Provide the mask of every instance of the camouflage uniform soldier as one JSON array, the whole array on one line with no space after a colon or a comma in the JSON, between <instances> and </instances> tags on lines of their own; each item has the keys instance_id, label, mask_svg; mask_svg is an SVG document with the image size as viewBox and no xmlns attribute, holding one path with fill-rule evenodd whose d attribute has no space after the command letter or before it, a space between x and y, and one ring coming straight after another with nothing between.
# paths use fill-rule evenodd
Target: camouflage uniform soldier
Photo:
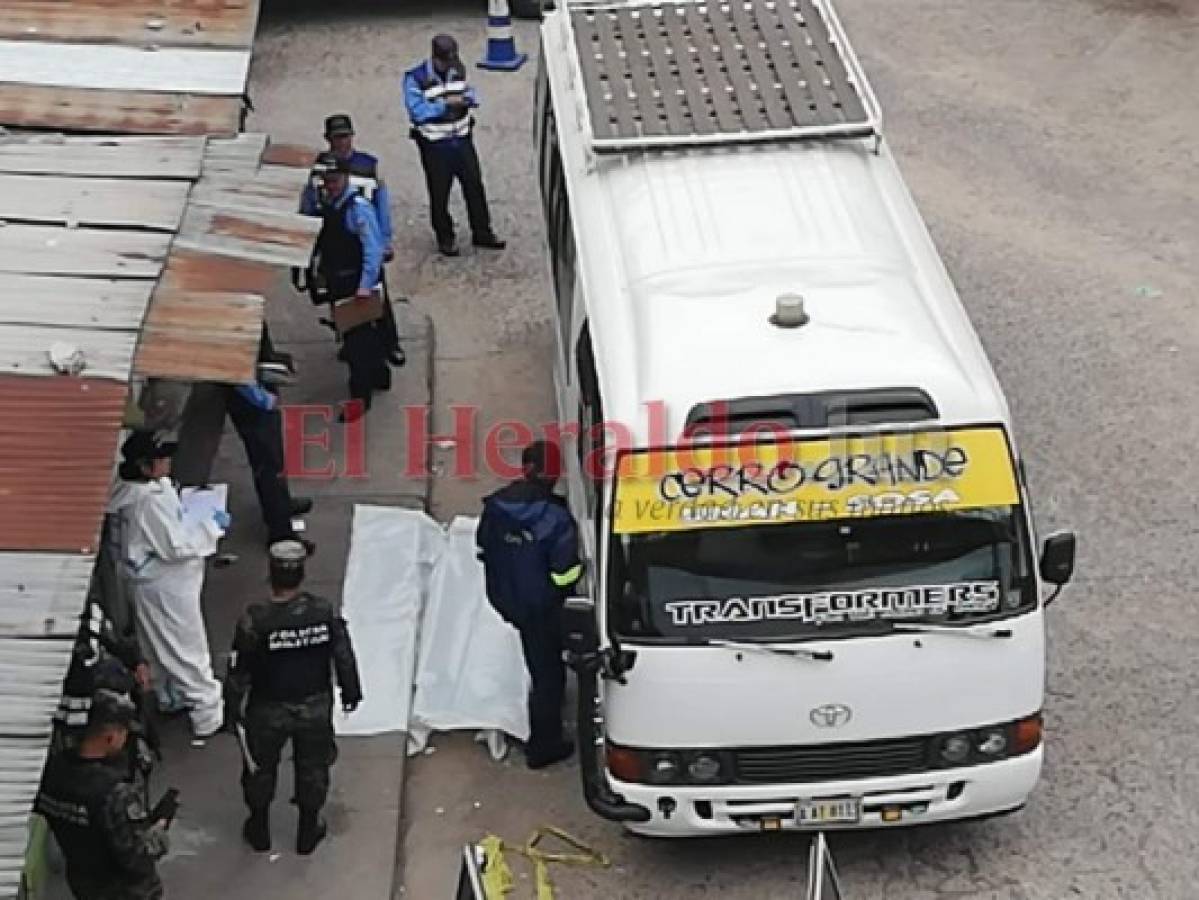
<instances>
[{"instance_id":1,"label":"camouflage uniform soldier","mask_svg":"<svg viewBox=\"0 0 1199 900\"><path fill-rule=\"evenodd\" d=\"M346 624L329 602L300 590L307 552L299 542L286 540L270 546L271 600L251 604L237 625L230 671L226 684L227 722L233 722L243 740L243 792L250 814L243 828L244 839L258 853L270 850L269 807L275 795L277 768L286 741L292 740L295 772L295 797L299 812L296 852L309 855L324 837L327 829L320 816L329 788L329 768L336 756L332 719L333 699L330 669L335 668L343 709L353 711L362 700L359 676Z\"/></svg>"},{"instance_id":2,"label":"camouflage uniform soldier","mask_svg":"<svg viewBox=\"0 0 1199 900\"><path fill-rule=\"evenodd\" d=\"M148 811L140 791L125 779L111 760L122 752L137 711L128 699L112 691L98 690L91 701L87 728L76 749L53 755L46 765L34 810L46 818L65 857L68 884L77 900L159 900L164 892L155 863L168 849L166 829L173 812L169 804L152 812Z\"/></svg>"}]
</instances>

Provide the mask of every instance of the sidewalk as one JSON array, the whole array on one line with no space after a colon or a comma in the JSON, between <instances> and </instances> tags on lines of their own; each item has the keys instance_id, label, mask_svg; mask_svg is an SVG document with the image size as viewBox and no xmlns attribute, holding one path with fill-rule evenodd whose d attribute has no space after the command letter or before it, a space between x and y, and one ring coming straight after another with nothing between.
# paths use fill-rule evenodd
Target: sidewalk
<instances>
[{"instance_id":1,"label":"sidewalk","mask_svg":"<svg viewBox=\"0 0 1199 900\"><path fill-rule=\"evenodd\" d=\"M155 773L155 793L171 786L180 788L183 807L172 832L173 850L161 867L170 900L210 900L217 897L271 900L304 896L352 897L356 900L390 900L395 872L404 763L405 735L339 739L340 752L326 813L331 834L311 858L294 854L296 810L290 803L292 778L290 755L284 757L272 819L274 849L270 855L251 853L239 835L245 813L239 786L240 756L234 737L220 734L201 749L191 747L185 722L170 722L165 730L164 762ZM353 505L366 503L424 508L427 504L428 481L405 479L404 406L430 403L432 332L427 318L403 304L397 305L408 363L397 371L391 394L379 395L366 420L366 478L292 481L293 494L313 497L317 505L306 518L306 535L318 544L317 554L309 563L306 588L339 602L348 549ZM229 482L233 528L221 550L239 555L238 563L223 569L210 568L205 591L205 612L218 673L223 676L235 623L246 602L265 593L265 537L242 446L235 433L227 428L212 480ZM331 332L317 324L314 307L282 282L267 302L274 342L295 356L299 373L297 384L283 391L288 405L336 403L345 397L345 366L337 362ZM344 428L330 421L331 453L310 445L305 464L317 468L333 457L340 473L344 456ZM307 425L310 434L323 427L315 416Z\"/></svg>"}]
</instances>

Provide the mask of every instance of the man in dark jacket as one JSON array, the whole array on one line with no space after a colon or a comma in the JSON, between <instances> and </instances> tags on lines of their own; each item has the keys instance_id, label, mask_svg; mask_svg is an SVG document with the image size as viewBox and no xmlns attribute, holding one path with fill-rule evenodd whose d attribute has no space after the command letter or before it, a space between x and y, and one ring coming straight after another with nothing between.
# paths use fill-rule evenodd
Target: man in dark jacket
<instances>
[{"instance_id":1,"label":"man in dark jacket","mask_svg":"<svg viewBox=\"0 0 1199 900\"><path fill-rule=\"evenodd\" d=\"M328 601L301 590L306 552L297 541L282 541L270 547L270 599L250 604L236 628L229 676L226 682L226 722L232 722L243 743L242 789L250 814L243 828L244 838L257 853L270 850L269 809L275 795L277 770L284 747L291 740L295 773L295 801L300 810L296 852L310 855L327 833L320 815L329 789L329 769L336 757L333 723L333 687L330 674L335 670L344 711L353 711L362 699L359 675L346 624Z\"/></svg>"},{"instance_id":2,"label":"man in dark jacket","mask_svg":"<svg viewBox=\"0 0 1199 900\"><path fill-rule=\"evenodd\" d=\"M68 883L77 900L159 900L163 895L163 886L157 872L157 862L168 850L166 829L173 811L148 810L140 791L126 779L112 761L124 749L137 711L129 700L111 691L99 690L91 701L85 734L76 749L52 755L47 763L34 809L46 818L65 857Z\"/></svg>"},{"instance_id":3,"label":"man in dark jacket","mask_svg":"<svg viewBox=\"0 0 1199 900\"><path fill-rule=\"evenodd\" d=\"M552 492L561 471L561 454L558 446L540 440L526 447L522 455L523 478L486 497L476 537L480 558L484 564L488 599L500 615L518 630L532 686L529 704L530 736L526 749L528 767L539 769L570 757L574 745L563 736L561 709L565 684L561 622L563 601L583 573L577 552L577 528L565 500Z\"/></svg>"}]
</instances>

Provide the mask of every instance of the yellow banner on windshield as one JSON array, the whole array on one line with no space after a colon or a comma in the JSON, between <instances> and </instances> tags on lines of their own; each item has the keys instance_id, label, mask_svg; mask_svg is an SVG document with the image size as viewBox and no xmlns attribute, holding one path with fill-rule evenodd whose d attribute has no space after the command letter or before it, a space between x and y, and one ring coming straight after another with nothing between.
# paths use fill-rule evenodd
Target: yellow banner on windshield
<instances>
[{"instance_id":1,"label":"yellow banner on windshield","mask_svg":"<svg viewBox=\"0 0 1199 900\"><path fill-rule=\"evenodd\" d=\"M618 467L614 511L614 532L627 534L763 524L777 524L950 511L1018 504L1019 496L1008 444L1002 428L988 427L957 430L817 439L780 439L767 443L682 448L633 452L622 457Z\"/></svg>"}]
</instances>

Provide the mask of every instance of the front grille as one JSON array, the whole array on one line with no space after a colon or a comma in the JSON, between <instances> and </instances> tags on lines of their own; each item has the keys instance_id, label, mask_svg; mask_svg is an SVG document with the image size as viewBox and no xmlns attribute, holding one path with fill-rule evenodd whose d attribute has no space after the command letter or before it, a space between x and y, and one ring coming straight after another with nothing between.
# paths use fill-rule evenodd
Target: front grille
<instances>
[{"instance_id":1,"label":"front grille","mask_svg":"<svg viewBox=\"0 0 1199 900\"><path fill-rule=\"evenodd\" d=\"M736 779L738 783L751 784L828 781L844 778L900 775L929 770L930 737L914 737L861 742L782 747L747 748L734 751Z\"/></svg>"}]
</instances>

